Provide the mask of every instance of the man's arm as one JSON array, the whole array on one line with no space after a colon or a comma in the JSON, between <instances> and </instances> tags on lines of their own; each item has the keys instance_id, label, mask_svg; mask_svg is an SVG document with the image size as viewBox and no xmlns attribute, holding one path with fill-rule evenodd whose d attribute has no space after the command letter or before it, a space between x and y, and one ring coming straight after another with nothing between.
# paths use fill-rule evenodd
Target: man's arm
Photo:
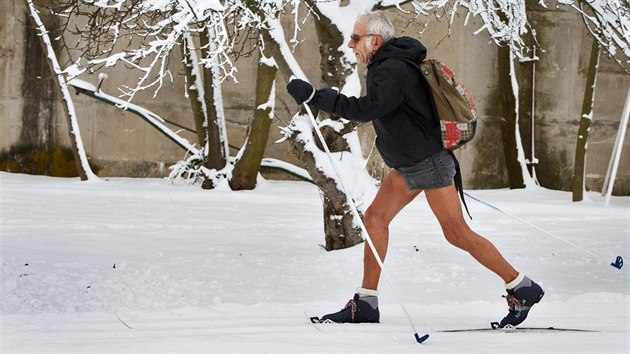
<instances>
[{"instance_id":1,"label":"man's arm","mask_svg":"<svg viewBox=\"0 0 630 354\"><path fill-rule=\"evenodd\" d=\"M356 97L349 97L342 94L338 94L334 105L334 112L331 112L347 119L360 122L367 122L383 116L399 107L405 98L404 94L402 78L399 77L400 71L393 67L379 68L371 82L366 96ZM325 111L326 109L320 108Z\"/></svg>"},{"instance_id":2,"label":"man's arm","mask_svg":"<svg viewBox=\"0 0 630 354\"><path fill-rule=\"evenodd\" d=\"M306 102L325 112L336 114L347 119L360 122L367 122L383 116L395 109L403 102L404 98L403 82L404 78L400 77L404 70L405 63L398 61L391 61L388 66L377 68L366 96L356 97L349 97L329 88L314 90L311 85L301 80L292 80L286 88L299 104Z\"/></svg>"}]
</instances>

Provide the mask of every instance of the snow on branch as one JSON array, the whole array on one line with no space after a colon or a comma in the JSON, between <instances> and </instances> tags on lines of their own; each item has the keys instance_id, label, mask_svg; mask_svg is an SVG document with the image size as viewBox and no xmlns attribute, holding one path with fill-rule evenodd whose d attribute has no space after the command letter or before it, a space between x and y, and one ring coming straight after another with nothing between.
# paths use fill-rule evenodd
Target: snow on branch
<instances>
[{"instance_id":1,"label":"snow on branch","mask_svg":"<svg viewBox=\"0 0 630 354\"><path fill-rule=\"evenodd\" d=\"M129 103L138 92L153 89L155 96L163 85L165 80L173 80L169 63L173 49L182 43L185 33L208 31L210 43L201 48L203 55L198 58L200 64L219 69L220 82L226 79L235 79L236 69L230 56L234 54L238 34L242 32L255 32L263 27L261 19L255 14L240 0L60 0L52 11L66 22L65 29L78 36L74 50L81 51L81 56L88 60L84 68L93 72L104 66L122 65L138 73L138 80L121 91ZM282 1L259 0L255 3L270 9L276 6L284 6Z\"/></svg>"},{"instance_id":2,"label":"snow on branch","mask_svg":"<svg viewBox=\"0 0 630 354\"><path fill-rule=\"evenodd\" d=\"M559 0L559 4L572 7L581 14L588 29L600 44L623 68L625 64L630 63L630 2L627 0L586 0L582 1L566 0Z\"/></svg>"},{"instance_id":3,"label":"snow on branch","mask_svg":"<svg viewBox=\"0 0 630 354\"><path fill-rule=\"evenodd\" d=\"M524 39L528 34L535 38L535 34L532 30L527 18L525 0L431 0L429 1L413 1L412 5L417 14L428 15L432 12L442 11L441 16L445 16L451 24L462 9L466 9L465 25L467 23L471 15L480 19L483 23L481 27L475 31L475 35L484 31L488 32L493 41L500 46L507 45L518 58L523 60L528 49Z\"/></svg>"}]
</instances>

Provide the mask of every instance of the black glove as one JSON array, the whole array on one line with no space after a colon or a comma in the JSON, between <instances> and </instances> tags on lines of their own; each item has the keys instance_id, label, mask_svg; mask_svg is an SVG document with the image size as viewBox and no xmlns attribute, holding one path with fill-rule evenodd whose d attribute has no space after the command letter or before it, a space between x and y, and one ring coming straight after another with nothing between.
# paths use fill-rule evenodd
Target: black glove
<instances>
[{"instance_id":1,"label":"black glove","mask_svg":"<svg viewBox=\"0 0 630 354\"><path fill-rule=\"evenodd\" d=\"M287 91L296 101L300 105L305 102L308 103L312 98L315 92L313 86L307 82L299 79L292 79L287 86Z\"/></svg>"}]
</instances>

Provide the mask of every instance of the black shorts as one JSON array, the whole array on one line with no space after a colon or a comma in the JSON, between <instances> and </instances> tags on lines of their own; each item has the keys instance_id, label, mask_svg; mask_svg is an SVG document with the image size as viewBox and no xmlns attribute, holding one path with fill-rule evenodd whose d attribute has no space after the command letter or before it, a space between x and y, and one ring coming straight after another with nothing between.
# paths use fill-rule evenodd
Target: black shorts
<instances>
[{"instance_id":1,"label":"black shorts","mask_svg":"<svg viewBox=\"0 0 630 354\"><path fill-rule=\"evenodd\" d=\"M409 190L422 190L446 187L453 184L453 179L456 172L455 164L447 149L442 151L426 159L411 166L397 168L394 170L403 177Z\"/></svg>"}]
</instances>

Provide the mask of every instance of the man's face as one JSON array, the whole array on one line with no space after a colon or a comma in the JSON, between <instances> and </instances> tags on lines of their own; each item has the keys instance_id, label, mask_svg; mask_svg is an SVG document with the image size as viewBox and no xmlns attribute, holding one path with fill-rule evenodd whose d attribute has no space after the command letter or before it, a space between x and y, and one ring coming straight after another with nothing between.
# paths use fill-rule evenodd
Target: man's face
<instances>
[{"instance_id":1,"label":"man's face","mask_svg":"<svg viewBox=\"0 0 630 354\"><path fill-rule=\"evenodd\" d=\"M362 23L356 22L354 25L352 35L350 40L347 46L352 49L355 55L357 62L363 64L367 64L371 59L372 53L374 48L374 44L375 36L368 36L367 29L367 23Z\"/></svg>"}]
</instances>

